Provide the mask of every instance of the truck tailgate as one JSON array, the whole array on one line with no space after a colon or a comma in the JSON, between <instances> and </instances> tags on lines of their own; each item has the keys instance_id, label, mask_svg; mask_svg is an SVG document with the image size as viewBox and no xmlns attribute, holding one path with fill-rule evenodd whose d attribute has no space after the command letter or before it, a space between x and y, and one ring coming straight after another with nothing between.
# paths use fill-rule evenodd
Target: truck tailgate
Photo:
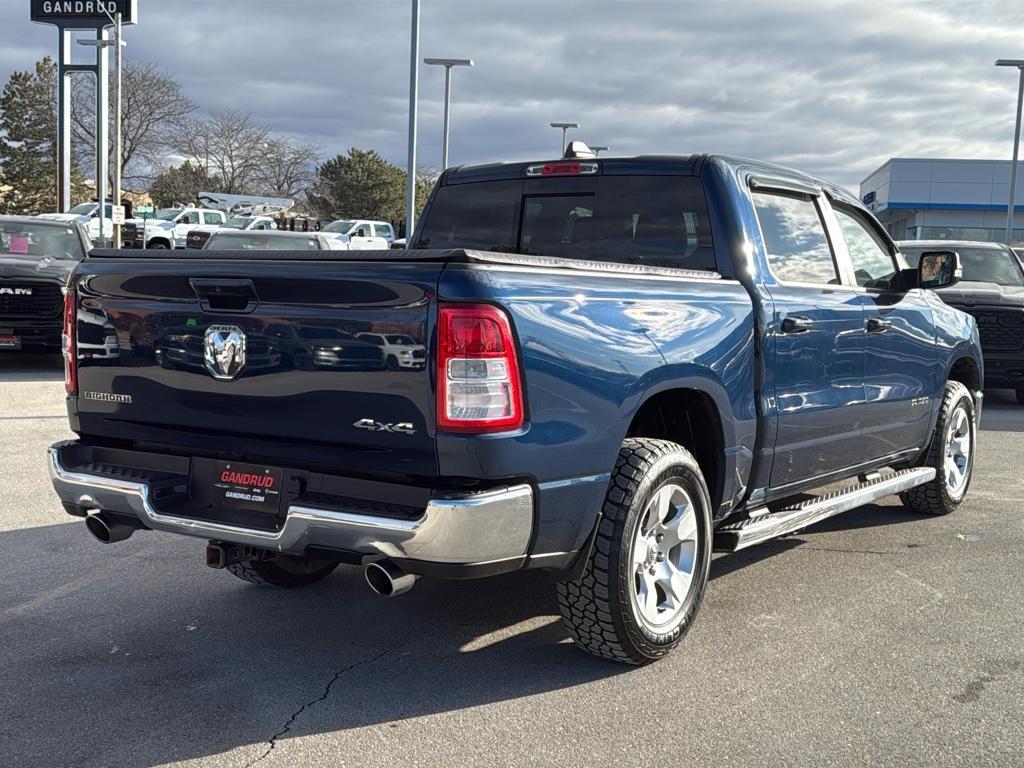
<instances>
[{"instance_id":1,"label":"truck tailgate","mask_svg":"<svg viewBox=\"0 0 1024 768\"><path fill-rule=\"evenodd\" d=\"M437 475L432 388L427 349L441 261L351 260L281 254L281 258L196 251L191 259L141 256L91 257L80 266L75 280L78 304L78 415L81 434L209 451L221 456L257 455L283 463L319 461L337 468L429 476ZM117 349L102 352L91 343L94 326L116 329Z\"/></svg>"}]
</instances>

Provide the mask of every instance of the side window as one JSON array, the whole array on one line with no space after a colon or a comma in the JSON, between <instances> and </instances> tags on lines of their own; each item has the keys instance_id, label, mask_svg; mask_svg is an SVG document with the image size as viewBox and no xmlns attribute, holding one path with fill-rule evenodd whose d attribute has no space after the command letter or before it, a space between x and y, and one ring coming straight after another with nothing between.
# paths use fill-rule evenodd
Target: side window
<instances>
[{"instance_id":1,"label":"side window","mask_svg":"<svg viewBox=\"0 0 1024 768\"><path fill-rule=\"evenodd\" d=\"M182 214L178 221L179 224L187 224L191 225L199 223L198 213L194 212L188 212Z\"/></svg>"},{"instance_id":2,"label":"side window","mask_svg":"<svg viewBox=\"0 0 1024 768\"><path fill-rule=\"evenodd\" d=\"M768 261L773 274L781 281L835 285L840 283L834 258L825 233L825 229L815 202L809 197L753 192L752 196L766 248Z\"/></svg>"},{"instance_id":3,"label":"side window","mask_svg":"<svg viewBox=\"0 0 1024 768\"><path fill-rule=\"evenodd\" d=\"M375 224L374 227L376 236L385 238L386 239L391 239L391 232L390 225Z\"/></svg>"},{"instance_id":4,"label":"side window","mask_svg":"<svg viewBox=\"0 0 1024 768\"><path fill-rule=\"evenodd\" d=\"M210 225L219 225L223 222L219 214L212 212L204 212L203 216L205 224Z\"/></svg>"},{"instance_id":5,"label":"side window","mask_svg":"<svg viewBox=\"0 0 1024 768\"><path fill-rule=\"evenodd\" d=\"M835 213L847 247L857 283L861 287L881 289L892 288L897 271L895 261L888 251L865 226L859 219L852 214L837 208Z\"/></svg>"}]
</instances>

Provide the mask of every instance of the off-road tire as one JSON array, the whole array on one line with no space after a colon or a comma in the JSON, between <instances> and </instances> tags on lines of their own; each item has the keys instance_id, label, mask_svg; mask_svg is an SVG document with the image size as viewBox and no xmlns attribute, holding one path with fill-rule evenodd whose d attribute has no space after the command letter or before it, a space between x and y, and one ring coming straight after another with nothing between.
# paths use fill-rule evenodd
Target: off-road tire
<instances>
[{"instance_id":1,"label":"off-road tire","mask_svg":"<svg viewBox=\"0 0 1024 768\"><path fill-rule=\"evenodd\" d=\"M712 549L710 495L696 460L684 447L670 441L644 438L629 438L623 442L604 502L592 551L580 580L560 582L557 587L558 601L563 620L576 644L588 653L611 660L636 665L647 664L666 655L677 646L692 623L699 607L707 581ZM698 543L695 556L692 585L679 617L661 633L654 633L636 619L631 602L634 575L630 565L630 547L642 514L653 494L670 480L682 486L690 497L697 521Z\"/></svg>"},{"instance_id":2,"label":"off-road tire","mask_svg":"<svg viewBox=\"0 0 1024 768\"><path fill-rule=\"evenodd\" d=\"M900 498L905 506L918 513L933 515L946 515L956 510L965 498L970 485L974 459L977 451L977 432L974 402L969 390L959 382L947 380L940 412L928 451L918 466L936 468L936 477L929 482L901 493ZM971 444L967 480L961 492L955 496L951 495L947 486L944 463L947 441L947 431L952 416L958 408L965 408L970 425Z\"/></svg>"},{"instance_id":3,"label":"off-road tire","mask_svg":"<svg viewBox=\"0 0 1024 768\"><path fill-rule=\"evenodd\" d=\"M318 560L301 557L284 556L278 559L262 561L254 560L231 564L225 567L228 571L238 578L254 584L282 588L293 588L311 585L324 579L334 571L338 564L332 561Z\"/></svg>"}]
</instances>

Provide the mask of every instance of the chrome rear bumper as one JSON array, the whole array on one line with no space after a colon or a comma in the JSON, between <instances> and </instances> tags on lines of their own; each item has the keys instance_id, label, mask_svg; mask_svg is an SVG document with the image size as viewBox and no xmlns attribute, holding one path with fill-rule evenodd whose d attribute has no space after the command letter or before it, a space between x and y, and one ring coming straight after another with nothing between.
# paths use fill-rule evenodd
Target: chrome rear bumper
<instances>
[{"instance_id":1,"label":"chrome rear bumper","mask_svg":"<svg viewBox=\"0 0 1024 768\"><path fill-rule=\"evenodd\" d=\"M52 483L61 501L81 508L136 517L146 528L299 555L312 546L391 558L448 564L483 564L523 558L527 554L533 526L533 491L529 485L517 485L487 492L430 501L419 519L407 520L351 513L298 504L289 505L283 524L276 530L253 529L161 512L153 506L147 483L70 470L60 464L60 444L49 448L49 469Z\"/></svg>"}]
</instances>

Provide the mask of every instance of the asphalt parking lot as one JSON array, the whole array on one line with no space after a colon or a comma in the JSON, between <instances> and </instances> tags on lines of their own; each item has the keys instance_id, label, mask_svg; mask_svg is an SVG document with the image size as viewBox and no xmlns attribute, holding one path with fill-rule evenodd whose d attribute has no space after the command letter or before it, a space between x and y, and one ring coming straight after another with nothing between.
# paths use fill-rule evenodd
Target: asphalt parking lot
<instances>
[{"instance_id":1,"label":"asphalt parking lot","mask_svg":"<svg viewBox=\"0 0 1024 768\"><path fill-rule=\"evenodd\" d=\"M369 593L356 569L341 569L322 584L292 592L261 589L204 567L201 541L145 532L113 547L98 543L60 509L46 479L44 448L67 435L59 357L17 354L0 357L0 688L0 766L580 765L851 766L1018 766L1024 763L1024 517L1024 411L1007 392L988 393L973 486L965 506L951 517L931 519L906 513L895 499L832 519L798 536L716 559L703 611L680 651L656 665L632 670L575 651L558 621L551 587L544 574L457 583L423 581L408 595L389 601Z\"/></svg>"}]
</instances>

